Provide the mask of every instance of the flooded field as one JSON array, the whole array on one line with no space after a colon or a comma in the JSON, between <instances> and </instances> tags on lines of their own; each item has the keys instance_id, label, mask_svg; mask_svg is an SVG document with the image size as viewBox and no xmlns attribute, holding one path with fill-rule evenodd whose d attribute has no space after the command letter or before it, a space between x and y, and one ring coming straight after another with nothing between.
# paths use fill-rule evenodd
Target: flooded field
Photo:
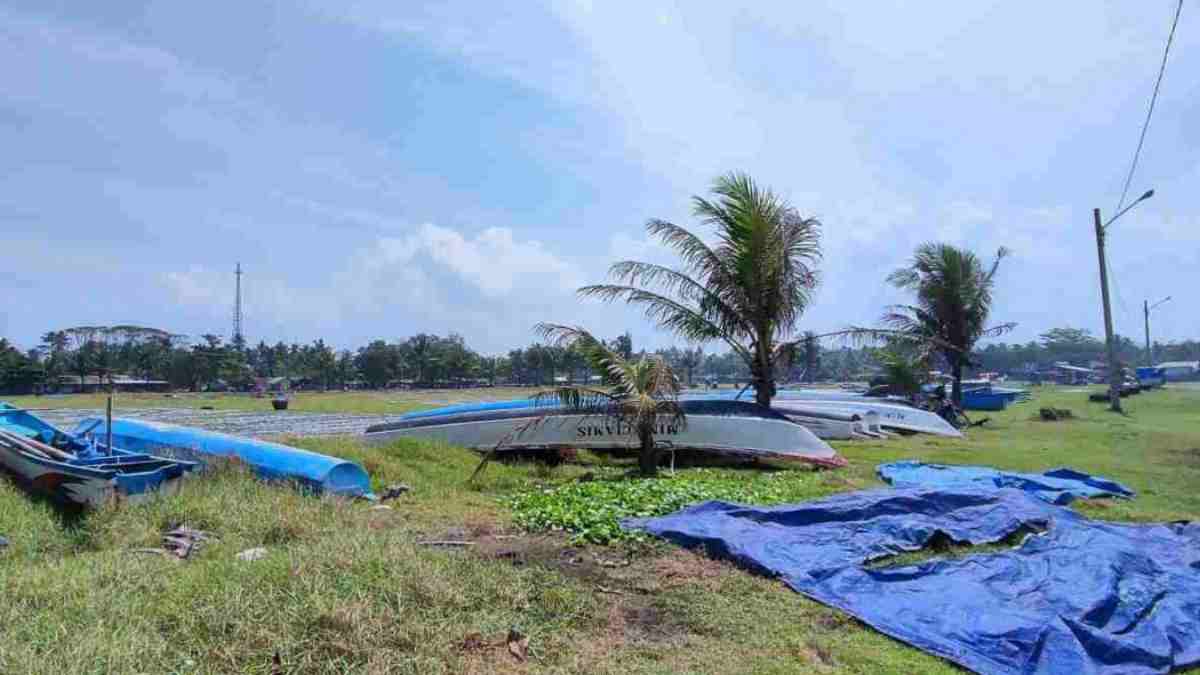
<instances>
[{"instance_id":1,"label":"flooded field","mask_svg":"<svg viewBox=\"0 0 1200 675\"><path fill-rule=\"evenodd\" d=\"M396 418L396 415L362 414L206 410L173 408L148 408L144 409L121 409L116 416L150 421L184 425L220 432L251 437L264 437L286 435L305 436L354 435L363 433L369 425ZM68 408L38 413L41 417L67 431L84 418L91 415L103 415L103 409L72 409Z\"/></svg>"}]
</instances>

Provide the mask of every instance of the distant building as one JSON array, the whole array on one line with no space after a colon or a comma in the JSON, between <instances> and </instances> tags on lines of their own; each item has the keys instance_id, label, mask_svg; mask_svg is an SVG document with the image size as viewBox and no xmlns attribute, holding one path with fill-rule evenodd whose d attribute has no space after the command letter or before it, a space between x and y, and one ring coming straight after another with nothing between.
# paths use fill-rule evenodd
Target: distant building
<instances>
[{"instance_id":1,"label":"distant building","mask_svg":"<svg viewBox=\"0 0 1200 675\"><path fill-rule=\"evenodd\" d=\"M1057 362L1052 367L1051 372L1052 378L1061 384L1075 385L1082 384L1086 384L1096 376L1096 370L1089 368L1074 366L1066 362Z\"/></svg>"},{"instance_id":2,"label":"distant building","mask_svg":"<svg viewBox=\"0 0 1200 675\"><path fill-rule=\"evenodd\" d=\"M1160 370L1167 381L1175 381L1195 379L1200 375L1200 361L1176 361L1157 364L1156 368Z\"/></svg>"}]
</instances>

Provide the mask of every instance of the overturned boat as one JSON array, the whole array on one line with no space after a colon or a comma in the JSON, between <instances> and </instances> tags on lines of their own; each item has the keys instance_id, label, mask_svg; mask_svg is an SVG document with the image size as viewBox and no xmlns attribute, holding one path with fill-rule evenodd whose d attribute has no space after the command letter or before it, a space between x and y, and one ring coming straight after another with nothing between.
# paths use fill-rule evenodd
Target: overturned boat
<instances>
[{"instance_id":1,"label":"overturned boat","mask_svg":"<svg viewBox=\"0 0 1200 675\"><path fill-rule=\"evenodd\" d=\"M868 399L858 400L806 400L786 399L781 401L777 399L775 406L801 402L805 407L828 410L838 410L846 412L873 413L877 415L879 425L885 428L917 433L925 433L950 437L962 437L962 433L943 418L933 412L897 403L874 402Z\"/></svg>"},{"instance_id":2,"label":"overturned boat","mask_svg":"<svg viewBox=\"0 0 1200 675\"><path fill-rule=\"evenodd\" d=\"M638 448L638 439L632 426L602 414L575 411L561 407L536 406L529 402L511 402L499 405L455 406L453 412L426 411L406 416L397 421L368 427L365 436L368 441L377 443L406 438L430 439L482 451L512 451L538 449L563 449L624 450ZM700 451L723 455L778 460L793 460L828 466L842 466L846 462L831 447L806 428L778 412L747 402L716 400L688 400L679 402L687 421L681 425L664 422L657 427L655 441L665 449Z\"/></svg>"},{"instance_id":3,"label":"overturned boat","mask_svg":"<svg viewBox=\"0 0 1200 675\"><path fill-rule=\"evenodd\" d=\"M114 418L111 431L114 444L125 448L203 463L214 458L230 458L244 462L261 478L295 483L308 490L351 497L372 497L369 476L361 466L349 461L277 443L225 434L186 426L130 419ZM89 417L80 422L75 431L78 435L104 436L108 431L104 418Z\"/></svg>"},{"instance_id":4,"label":"overturned boat","mask_svg":"<svg viewBox=\"0 0 1200 675\"><path fill-rule=\"evenodd\" d=\"M773 404L772 408L805 427L820 438L828 440L847 440L865 438L880 438L885 435L880 426L878 414L872 411L841 410L834 408L823 408L819 406L810 406L798 401L781 401Z\"/></svg>"},{"instance_id":5,"label":"overturned boat","mask_svg":"<svg viewBox=\"0 0 1200 675\"><path fill-rule=\"evenodd\" d=\"M0 402L0 465L32 491L43 494L57 501L84 507L98 507L110 501L139 501L153 494L170 494L178 491L185 476L197 467L196 463L160 457L105 445L94 438L86 438L63 431L27 411Z\"/></svg>"},{"instance_id":6,"label":"overturned boat","mask_svg":"<svg viewBox=\"0 0 1200 675\"><path fill-rule=\"evenodd\" d=\"M776 393L771 406L790 415L788 407L798 406L809 410L864 414L873 413L878 416L878 424L884 428L917 433L925 433L950 437L962 437L962 433L943 418L933 412L914 407L896 399L867 397L846 392L830 391L781 389ZM753 389L742 392L731 392L695 394L685 400L738 400L739 396L753 398Z\"/></svg>"}]
</instances>

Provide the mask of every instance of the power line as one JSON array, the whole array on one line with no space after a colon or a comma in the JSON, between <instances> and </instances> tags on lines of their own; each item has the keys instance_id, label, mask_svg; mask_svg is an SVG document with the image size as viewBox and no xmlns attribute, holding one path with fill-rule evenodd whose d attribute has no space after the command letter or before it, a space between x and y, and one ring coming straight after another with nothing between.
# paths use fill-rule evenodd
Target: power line
<instances>
[{"instance_id":1,"label":"power line","mask_svg":"<svg viewBox=\"0 0 1200 675\"><path fill-rule=\"evenodd\" d=\"M1140 135L1139 139L1123 189L1119 203L1115 211L1119 212L1124 204L1139 158L1142 149L1164 74L1168 56L1173 40L1183 4L1183 0L1179 0L1172 24L1165 47L1163 56L1146 117Z\"/></svg>"}]
</instances>

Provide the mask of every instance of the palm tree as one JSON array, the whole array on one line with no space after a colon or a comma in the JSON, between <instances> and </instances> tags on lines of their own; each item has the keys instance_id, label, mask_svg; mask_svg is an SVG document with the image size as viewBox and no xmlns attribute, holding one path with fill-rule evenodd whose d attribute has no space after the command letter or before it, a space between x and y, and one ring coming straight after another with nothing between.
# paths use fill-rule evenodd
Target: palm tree
<instances>
[{"instance_id":1,"label":"palm tree","mask_svg":"<svg viewBox=\"0 0 1200 675\"><path fill-rule=\"evenodd\" d=\"M801 340L801 347L802 357L805 367L803 380L808 383L816 381L817 371L820 365L820 360L821 348L818 335L811 331L805 331Z\"/></svg>"},{"instance_id":2,"label":"palm tree","mask_svg":"<svg viewBox=\"0 0 1200 675\"><path fill-rule=\"evenodd\" d=\"M657 355L649 355L636 360L627 359L582 328L541 322L534 329L541 337L554 346L577 350L594 370L605 375L606 385L602 387L566 386L543 392L534 397L540 403L554 402L567 408L610 418L617 426L627 426L633 429L639 440L639 469L644 476L652 476L657 473L660 451L654 440L655 429L663 424L680 427L686 426L686 419L678 400L681 383L663 358Z\"/></svg>"},{"instance_id":3,"label":"palm tree","mask_svg":"<svg viewBox=\"0 0 1200 675\"><path fill-rule=\"evenodd\" d=\"M890 274L887 280L899 289L911 291L916 295L915 304L890 306L882 320L893 336L914 343L918 349L919 360L927 364L936 355L940 354L949 364L953 378L952 401L961 407L961 380L964 367L970 364L970 354L979 338L999 335L1012 329L1016 325L1011 323L988 327L986 323L992 308L994 280L1000 261L1008 255L1008 250L1001 247L989 268L973 252L942 243L926 243L918 247L910 263Z\"/></svg>"},{"instance_id":4,"label":"palm tree","mask_svg":"<svg viewBox=\"0 0 1200 675\"><path fill-rule=\"evenodd\" d=\"M808 305L818 280L815 268L821 257L819 220L802 217L790 204L759 186L746 174L734 173L718 178L713 185L714 200L693 196L693 213L715 230L715 241L711 246L693 232L667 221L651 220L646 225L647 232L680 255L682 270L640 261L619 261L609 270L614 283L585 286L578 292L610 301L620 299L643 307L647 317L692 342L723 340L748 365L758 404L769 405L775 393L775 364L791 362L797 342L790 340L795 324Z\"/></svg>"}]
</instances>

